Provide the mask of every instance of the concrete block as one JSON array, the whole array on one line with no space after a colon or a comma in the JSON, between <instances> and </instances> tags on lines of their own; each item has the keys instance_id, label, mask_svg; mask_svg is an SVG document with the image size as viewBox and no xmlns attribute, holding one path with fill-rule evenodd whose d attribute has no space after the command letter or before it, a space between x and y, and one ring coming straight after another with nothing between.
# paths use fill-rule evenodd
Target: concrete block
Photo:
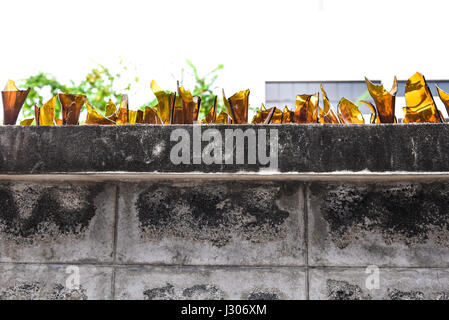
<instances>
[{"instance_id":1,"label":"concrete block","mask_svg":"<svg viewBox=\"0 0 449 320\"><path fill-rule=\"evenodd\" d=\"M109 184L73 182L13 182L0 182L0 262L108 262L112 261L114 222L115 194L115 186Z\"/></svg>"},{"instance_id":2,"label":"concrete block","mask_svg":"<svg viewBox=\"0 0 449 320\"><path fill-rule=\"evenodd\" d=\"M46 174L50 173L125 172L169 173L171 172L194 173L210 172L221 173L258 172L267 169L268 165L254 164L246 164L233 165L195 163L191 162L176 165L170 159L171 149L179 142L169 140L173 130L184 129L191 139L191 148L193 144L193 125L162 126L158 125L130 125L121 126L0 126L0 174ZM303 125L291 124L281 125L216 125L200 126L201 131L212 128L217 130L224 140L226 130L233 129L250 130L278 130L278 165L270 171L287 173L336 172L372 171L377 172L406 171L414 173L433 172L449 172L449 123L441 124L424 124L334 125L311 124ZM209 141L203 141L201 147L205 148ZM193 151L189 154L193 159Z\"/></svg>"},{"instance_id":3,"label":"concrete block","mask_svg":"<svg viewBox=\"0 0 449 320\"><path fill-rule=\"evenodd\" d=\"M310 299L317 300L384 300L449 300L449 269L415 269L411 268L401 269L380 268L378 273L379 277L378 287L372 280L373 273L371 271L367 273L365 268L315 268L309 270L309 277Z\"/></svg>"},{"instance_id":4,"label":"concrete block","mask_svg":"<svg viewBox=\"0 0 449 320\"><path fill-rule=\"evenodd\" d=\"M312 183L308 189L309 253L309 262L311 266L363 266L374 264L379 266L449 267L449 182L366 182Z\"/></svg>"},{"instance_id":5,"label":"concrete block","mask_svg":"<svg viewBox=\"0 0 449 320\"><path fill-rule=\"evenodd\" d=\"M72 266L68 265L20 264L0 264L0 300L76 300L99 299L111 299L112 285L111 286L112 272L112 268L106 267L100 267L85 265L78 265Z\"/></svg>"},{"instance_id":6,"label":"concrete block","mask_svg":"<svg viewBox=\"0 0 449 320\"><path fill-rule=\"evenodd\" d=\"M163 300L171 299L180 300L190 299L197 300L247 299L254 300L297 299L305 299L305 271L300 268L239 268L193 267L132 267L128 268L117 268L116 273L116 299L130 299Z\"/></svg>"},{"instance_id":7,"label":"concrete block","mask_svg":"<svg viewBox=\"0 0 449 320\"><path fill-rule=\"evenodd\" d=\"M301 186L297 182L219 181L181 181L177 180L135 184L121 183L119 189L119 214L117 248L117 258L119 262L130 263L148 263L184 265L200 264L235 265L304 265L303 198Z\"/></svg>"}]
</instances>

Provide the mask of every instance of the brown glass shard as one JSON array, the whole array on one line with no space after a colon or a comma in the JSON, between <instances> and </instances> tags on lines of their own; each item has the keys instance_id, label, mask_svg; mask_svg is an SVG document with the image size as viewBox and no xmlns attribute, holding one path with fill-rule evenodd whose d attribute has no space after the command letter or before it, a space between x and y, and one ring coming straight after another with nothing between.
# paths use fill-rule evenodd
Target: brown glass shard
<instances>
[{"instance_id":1,"label":"brown glass shard","mask_svg":"<svg viewBox=\"0 0 449 320\"><path fill-rule=\"evenodd\" d=\"M101 114L86 100L87 117L86 120L85 124L88 125L114 125L115 123L114 121L107 117L106 117Z\"/></svg>"},{"instance_id":2,"label":"brown glass shard","mask_svg":"<svg viewBox=\"0 0 449 320\"><path fill-rule=\"evenodd\" d=\"M296 108L293 120L296 123L318 123L318 107L319 95L320 94L316 93L311 95L306 94L298 95L296 97Z\"/></svg>"},{"instance_id":3,"label":"brown glass shard","mask_svg":"<svg viewBox=\"0 0 449 320\"><path fill-rule=\"evenodd\" d=\"M232 123L237 124L248 124L248 113L249 99L250 89L246 90L240 91L232 96L227 100L223 89L223 100L228 112L232 119Z\"/></svg>"},{"instance_id":4,"label":"brown glass shard","mask_svg":"<svg viewBox=\"0 0 449 320\"><path fill-rule=\"evenodd\" d=\"M321 90L323 99L323 109L319 108L319 122L321 123L336 124L340 123L339 119L335 112L332 109L327 94L324 89L322 85L320 85Z\"/></svg>"},{"instance_id":5,"label":"brown glass shard","mask_svg":"<svg viewBox=\"0 0 449 320\"><path fill-rule=\"evenodd\" d=\"M183 122L181 123L188 124L192 124L198 122L198 116L201 105L201 98L196 96L192 96L191 92L183 87L178 85L178 91L181 102L183 115Z\"/></svg>"},{"instance_id":6,"label":"brown glass shard","mask_svg":"<svg viewBox=\"0 0 449 320\"><path fill-rule=\"evenodd\" d=\"M264 123L269 113L269 111L265 108L264 104L262 104L260 109L258 110L256 114L253 118L251 122L253 124L260 124Z\"/></svg>"},{"instance_id":7,"label":"brown glass shard","mask_svg":"<svg viewBox=\"0 0 449 320\"><path fill-rule=\"evenodd\" d=\"M381 123L381 121L379 117L377 109L372 103L368 101L360 100L361 103L365 104L369 108L371 112L370 121L371 124L377 123ZM395 122L395 117L394 120Z\"/></svg>"},{"instance_id":8,"label":"brown glass shard","mask_svg":"<svg viewBox=\"0 0 449 320\"><path fill-rule=\"evenodd\" d=\"M79 125L79 118L81 110L86 100L86 96L78 94L69 94L61 93L58 95L62 110L62 121L63 125Z\"/></svg>"},{"instance_id":9,"label":"brown glass shard","mask_svg":"<svg viewBox=\"0 0 449 320\"><path fill-rule=\"evenodd\" d=\"M438 110L432 96L431 92L426 83L424 76L417 72L413 76L409 78L406 84L405 91L406 106L404 109L404 116L403 123L420 122L444 122Z\"/></svg>"},{"instance_id":10,"label":"brown glass shard","mask_svg":"<svg viewBox=\"0 0 449 320\"><path fill-rule=\"evenodd\" d=\"M283 112L279 109L275 107L273 107L267 110L263 104L262 103L261 107L253 118L251 122L253 124L261 124L278 123L282 123L283 119Z\"/></svg>"},{"instance_id":11,"label":"brown glass shard","mask_svg":"<svg viewBox=\"0 0 449 320\"><path fill-rule=\"evenodd\" d=\"M284 108L283 114L283 118L282 123L292 123L293 121L294 115L294 111L291 111L286 105Z\"/></svg>"},{"instance_id":12,"label":"brown glass shard","mask_svg":"<svg viewBox=\"0 0 449 320\"><path fill-rule=\"evenodd\" d=\"M129 113L128 96L125 94L123 94L121 100L120 105L117 112L116 120L116 124L119 125L124 125L129 124Z\"/></svg>"},{"instance_id":13,"label":"brown glass shard","mask_svg":"<svg viewBox=\"0 0 449 320\"><path fill-rule=\"evenodd\" d=\"M147 124L162 124L162 120L159 117L157 113L157 109L156 111L155 108L147 107L145 107L144 116L144 123Z\"/></svg>"},{"instance_id":14,"label":"brown glass shard","mask_svg":"<svg viewBox=\"0 0 449 320\"><path fill-rule=\"evenodd\" d=\"M15 125L17 121L18 116L23 105L28 95L30 88L26 90L18 90L13 80L9 80L6 85L2 92L3 108L4 115L3 120L3 125Z\"/></svg>"},{"instance_id":15,"label":"brown glass shard","mask_svg":"<svg viewBox=\"0 0 449 320\"><path fill-rule=\"evenodd\" d=\"M341 98L338 105L337 111L341 122L343 123L364 124L365 122L362 114L355 103L345 98Z\"/></svg>"},{"instance_id":16,"label":"brown glass shard","mask_svg":"<svg viewBox=\"0 0 449 320\"><path fill-rule=\"evenodd\" d=\"M105 117L115 122L117 117L117 113L118 111L116 106L113 102L112 100L109 100L106 106L105 111Z\"/></svg>"},{"instance_id":17,"label":"brown glass shard","mask_svg":"<svg viewBox=\"0 0 449 320\"><path fill-rule=\"evenodd\" d=\"M215 123L217 114L217 96L215 96L213 105L209 111L206 115L205 119L203 119L202 123L208 124Z\"/></svg>"},{"instance_id":18,"label":"brown glass shard","mask_svg":"<svg viewBox=\"0 0 449 320\"><path fill-rule=\"evenodd\" d=\"M37 104L34 105L35 116L35 120L36 126L39 126L39 121L40 123L39 117L40 119L39 115L40 117L40 107L37 106Z\"/></svg>"},{"instance_id":19,"label":"brown glass shard","mask_svg":"<svg viewBox=\"0 0 449 320\"><path fill-rule=\"evenodd\" d=\"M184 122L184 110L182 106L181 102L176 93L175 92L171 101L172 105L171 104L170 120L169 124L183 124Z\"/></svg>"},{"instance_id":20,"label":"brown glass shard","mask_svg":"<svg viewBox=\"0 0 449 320\"><path fill-rule=\"evenodd\" d=\"M34 118L29 118L31 119L25 119L20 122L20 125L24 126L28 126L32 125L32 124L34 120Z\"/></svg>"},{"instance_id":21,"label":"brown glass shard","mask_svg":"<svg viewBox=\"0 0 449 320\"><path fill-rule=\"evenodd\" d=\"M279 109L275 107L272 107L269 111L268 115L264 122L264 124L281 124L283 120L283 112Z\"/></svg>"},{"instance_id":22,"label":"brown glass shard","mask_svg":"<svg viewBox=\"0 0 449 320\"><path fill-rule=\"evenodd\" d=\"M144 119L144 112L141 110L133 111L135 110L129 110L129 124L142 124Z\"/></svg>"},{"instance_id":23,"label":"brown glass shard","mask_svg":"<svg viewBox=\"0 0 449 320\"><path fill-rule=\"evenodd\" d=\"M393 88L389 91L385 90L382 84L378 85L374 84L365 77L365 81L369 92L375 103L375 107L371 104L368 105L374 114L375 113L379 119L376 118L375 122L371 121L371 123L396 123L395 112L395 101L397 90L397 79L398 78L394 77ZM372 108L376 110L373 112Z\"/></svg>"},{"instance_id":24,"label":"brown glass shard","mask_svg":"<svg viewBox=\"0 0 449 320\"><path fill-rule=\"evenodd\" d=\"M36 125L49 125L62 124L62 120L61 123L57 123L57 120L55 118L55 111L57 100L57 96L55 95L41 107L35 109L35 114L38 113L38 115L36 115Z\"/></svg>"},{"instance_id":25,"label":"brown glass shard","mask_svg":"<svg viewBox=\"0 0 449 320\"><path fill-rule=\"evenodd\" d=\"M151 88L156 97L158 102L157 109L158 114L164 124L170 124L171 116L171 112L173 104L175 93L167 93L159 87L157 83L153 80L151 83ZM181 106L181 102L178 98L178 105Z\"/></svg>"},{"instance_id":26,"label":"brown glass shard","mask_svg":"<svg viewBox=\"0 0 449 320\"><path fill-rule=\"evenodd\" d=\"M214 123L217 124L230 124L232 123L232 119L225 111L221 111L217 116Z\"/></svg>"},{"instance_id":27,"label":"brown glass shard","mask_svg":"<svg viewBox=\"0 0 449 320\"><path fill-rule=\"evenodd\" d=\"M437 86L436 86L438 94L445 107L448 114L449 116L449 94L445 92L440 88ZM443 118L442 115L441 118Z\"/></svg>"}]
</instances>

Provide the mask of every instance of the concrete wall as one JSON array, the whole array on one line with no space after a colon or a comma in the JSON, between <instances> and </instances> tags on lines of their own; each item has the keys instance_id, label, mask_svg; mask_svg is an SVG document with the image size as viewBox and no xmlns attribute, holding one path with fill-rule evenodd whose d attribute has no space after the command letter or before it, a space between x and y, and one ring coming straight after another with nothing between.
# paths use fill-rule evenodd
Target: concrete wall
<instances>
[{"instance_id":1,"label":"concrete wall","mask_svg":"<svg viewBox=\"0 0 449 320\"><path fill-rule=\"evenodd\" d=\"M32 128L0 127L0 194L0 299L340 299L449 299L449 162L444 163L449 145L442 134L448 130L446 126L412 126L385 127L392 139L379 141L378 149L365 154L365 164L379 167L388 157L389 168L401 165L397 159L411 157L409 171L342 172L323 166L320 175L301 171L299 164L312 154L322 160L329 150L310 143L311 150L296 147L295 141L307 141L307 126L289 126L290 136L279 127L279 169L268 173L243 166L211 173L208 168L178 175L175 166L162 172L137 172L116 170L116 158L134 159L135 168L144 168L136 155L145 154L148 167L170 150L170 139L158 141L165 144L163 153L152 152L158 136L170 136L171 127L139 127L134 135L141 147L135 150L116 142L121 133L133 132L131 127L105 129L101 127ZM47 149L72 152L77 166L102 166L101 156L110 167L104 166L104 170L70 170L69 155L44 154L35 146L28 146L28 166L21 149L37 140L38 145L46 141L54 141ZM329 164L330 168L342 165L339 161L347 161L349 169L359 165L348 162L359 156L361 144L347 144L344 154L335 154L337 164ZM75 137L81 147L98 151L84 160L75 150L66 150ZM328 127L316 126L314 132L327 136L329 145L342 138L343 132L330 133ZM397 154L403 149L393 148L398 139L405 143L413 138L414 153ZM370 272L379 268L379 286L375 288L366 284L373 277ZM373 126L348 126L347 130L372 130ZM111 132L105 136L88 136L92 130ZM427 165L426 149L435 156ZM79 272L79 288L72 277ZM289 159L283 152L291 153L294 159ZM148 137L149 143L142 143L142 137ZM111 154L103 153L107 144ZM397 137L405 131L412 135ZM422 166L428 166L429 172L422 171ZM19 146L12 150L14 140ZM348 134L346 141L355 139ZM377 139L384 134L378 130ZM297 170L290 169L296 162ZM57 170L50 172L53 164Z\"/></svg>"}]
</instances>

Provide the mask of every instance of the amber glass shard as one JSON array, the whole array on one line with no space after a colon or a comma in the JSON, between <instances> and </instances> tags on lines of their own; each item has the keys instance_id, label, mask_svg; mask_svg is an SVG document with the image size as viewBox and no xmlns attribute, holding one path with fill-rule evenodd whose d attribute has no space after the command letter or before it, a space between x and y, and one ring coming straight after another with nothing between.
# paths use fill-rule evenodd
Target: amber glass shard
<instances>
[{"instance_id":1,"label":"amber glass shard","mask_svg":"<svg viewBox=\"0 0 449 320\"><path fill-rule=\"evenodd\" d=\"M39 120L39 125L53 125L58 124L55 119L55 110L57 101L57 97L55 94L55 96L45 103L42 107L38 108L39 112L39 116L35 118Z\"/></svg>"},{"instance_id":2,"label":"amber glass shard","mask_svg":"<svg viewBox=\"0 0 449 320\"><path fill-rule=\"evenodd\" d=\"M215 96L213 105L209 111L206 115L205 119L203 119L202 123L208 124L215 123L216 118L217 114L217 96Z\"/></svg>"},{"instance_id":3,"label":"amber glass shard","mask_svg":"<svg viewBox=\"0 0 449 320\"><path fill-rule=\"evenodd\" d=\"M157 109L156 111L155 108L147 107L145 107L144 116L144 122L142 123L149 124L162 124L162 120L159 117L157 113Z\"/></svg>"},{"instance_id":4,"label":"amber glass shard","mask_svg":"<svg viewBox=\"0 0 449 320\"><path fill-rule=\"evenodd\" d=\"M8 80L6 85L5 86L3 91L19 91L19 90L15 84L16 83L12 80Z\"/></svg>"},{"instance_id":5,"label":"amber glass shard","mask_svg":"<svg viewBox=\"0 0 449 320\"><path fill-rule=\"evenodd\" d=\"M179 87L178 85L178 91L181 101L183 116L183 124L189 124L196 123L198 119L199 110L201 105L201 98L196 96L194 97L189 90L186 90L183 86Z\"/></svg>"},{"instance_id":6,"label":"amber glass shard","mask_svg":"<svg viewBox=\"0 0 449 320\"><path fill-rule=\"evenodd\" d=\"M329 112L330 108L330 102L322 84L320 84L320 87L323 99L323 113L326 114Z\"/></svg>"},{"instance_id":7,"label":"amber glass shard","mask_svg":"<svg viewBox=\"0 0 449 320\"><path fill-rule=\"evenodd\" d=\"M282 123L283 119L283 112L279 109L275 107L273 107L267 110L263 104L262 104L260 109L253 118L251 123L254 124L261 124L278 123Z\"/></svg>"},{"instance_id":8,"label":"amber glass shard","mask_svg":"<svg viewBox=\"0 0 449 320\"><path fill-rule=\"evenodd\" d=\"M88 125L113 125L116 123L115 122L99 113L86 99L87 118L85 124Z\"/></svg>"},{"instance_id":9,"label":"amber glass shard","mask_svg":"<svg viewBox=\"0 0 449 320\"><path fill-rule=\"evenodd\" d=\"M338 117L335 112L331 109L325 114L323 110L320 107L319 111L320 113L319 122L325 124L339 124L340 122L339 118Z\"/></svg>"},{"instance_id":10,"label":"amber glass shard","mask_svg":"<svg viewBox=\"0 0 449 320\"><path fill-rule=\"evenodd\" d=\"M29 118L31 119L25 119L20 122L20 125L24 126L28 126L32 125L32 124L34 120L34 118Z\"/></svg>"},{"instance_id":11,"label":"amber glass shard","mask_svg":"<svg viewBox=\"0 0 449 320\"><path fill-rule=\"evenodd\" d=\"M144 112L141 110L133 111L135 110L129 110L129 124L142 124L143 122L144 116Z\"/></svg>"},{"instance_id":12,"label":"amber glass shard","mask_svg":"<svg viewBox=\"0 0 449 320\"><path fill-rule=\"evenodd\" d=\"M116 106L113 102L112 100L109 100L106 106L105 111L105 117L109 118L110 119L115 122L117 114L117 110L118 111Z\"/></svg>"},{"instance_id":13,"label":"amber glass shard","mask_svg":"<svg viewBox=\"0 0 449 320\"><path fill-rule=\"evenodd\" d=\"M123 108L119 108L118 113L117 111L117 115L116 124L119 125L125 125L129 123L128 118L128 112L127 110Z\"/></svg>"},{"instance_id":14,"label":"amber glass shard","mask_svg":"<svg viewBox=\"0 0 449 320\"><path fill-rule=\"evenodd\" d=\"M35 112L36 126L39 126L39 121L40 123L39 117L40 119L39 115L40 117L40 107L37 106L37 104L35 104L34 109Z\"/></svg>"},{"instance_id":15,"label":"amber glass shard","mask_svg":"<svg viewBox=\"0 0 449 320\"><path fill-rule=\"evenodd\" d=\"M307 123L307 103L310 96L311 95L297 95L296 98L296 109L294 114L294 118L293 118L295 123Z\"/></svg>"},{"instance_id":16,"label":"amber glass shard","mask_svg":"<svg viewBox=\"0 0 449 320\"><path fill-rule=\"evenodd\" d=\"M263 123L263 124L267 124L271 123L272 118L274 113L276 109L277 108L273 107L268 110L267 109L268 113L268 114L265 119Z\"/></svg>"},{"instance_id":17,"label":"amber glass shard","mask_svg":"<svg viewBox=\"0 0 449 320\"><path fill-rule=\"evenodd\" d=\"M371 112L370 121L370 123L381 123L381 121L378 114L376 107L371 103L367 101L362 100L359 102L363 103L368 106ZM394 122L394 119L393 120Z\"/></svg>"},{"instance_id":18,"label":"amber glass shard","mask_svg":"<svg viewBox=\"0 0 449 320\"><path fill-rule=\"evenodd\" d=\"M62 110L62 121L63 125L79 125L79 118L81 110L86 100L86 96L78 94L67 94L61 93L58 95Z\"/></svg>"},{"instance_id":19,"label":"amber glass shard","mask_svg":"<svg viewBox=\"0 0 449 320\"><path fill-rule=\"evenodd\" d=\"M228 112L232 119L232 123L237 124L244 124L248 123L248 113L249 99L250 89L246 90L240 91L232 96L228 99L226 99L225 94L223 89L223 99Z\"/></svg>"},{"instance_id":20,"label":"amber glass shard","mask_svg":"<svg viewBox=\"0 0 449 320\"><path fill-rule=\"evenodd\" d=\"M117 112L116 124L119 125L124 125L129 124L129 115L128 96L125 94L123 94L121 100L120 105Z\"/></svg>"},{"instance_id":21,"label":"amber glass shard","mask_svg":"<svg viewBox=\"0 0 449 320\"><path fill-rule=\"evenodd\" d=\"M179 98L176 93L172 95L171 105L170 120L169 124L184 124L184 111L183 107Z\"/></svg>"},{"instance_id":22,"label":"amber glass shard","mask_svg":"<svg viewBox=\"0 0 449 320\"><path fill-rule=\"evenodd\" d=\"M293 122L294 114L295 112L290 110L286 105L284 108L283 114L283 118L282 123L291 123Z\"/></svg>"},{"instance_id":23,"label":"amber glass shard","mask_svg":"<svg viewBox=\"0 0 449 320\"><path fill-rule=\"evenodd\" d=\"M364 119L362 114L355 103L345 98L341 98L338 105L338 114L341 122L344 123L349 123L362 124L364 123Z\"/></svg>"},{"instance_id":24,"label":"amber glass shard","mask_svg":"<svg viewBox=\"0 0 449 320\"><path fill-rule=\"evenodd\" d=\"M143 124L144 122L144 111L142 110L137 110L136 123L137 124Z\"/></svg>"},{"instance_id":25,"label":"amber glass shard","mask_svg":"<svg viewBox=\"0 0 449 320\"><path fill-rule=\"evenodd\" d=\"M153 80L151 83L151 88L156 97L158 102L157 109L159 117L160 117L164 124L170 124L172 105L173 105L174 95L173 93L167 93L159 87L157 83ZM181 102L181 101L178 99L180 106Z\"/></svg>"},{"instance_id":26,"label":"amber glass shard","mask_svg":"<svg viewBox=\"0 0 449 320\"><path fill-rule=\"evenodd\" d=\"M266 118L264 123L267 124L281 124L283 120L283 112L279 109L275 107L274 107L269 110L269 112L267 118Z\"/></svg>"},{"instance_id":27,"label":"amber glass shard","mask_svg":"<svg viewBox=\"0 0 449 320\"><path fill-rule=\"evenodd\" d=\"M137 111L133 110L129 110L128 114L129 118L128 121L129 119L129 124L136 124L137 118Z\"/></svg>"},{"instance_id":28,"label":"amber glass shard","mask_svg":"<svg viewBox=\"0 0 449 320\"><path fill-rule=\"evenodd\" d=\"M448 94L442 90L442 89L437 86L436 86L438 94L444 105L449 116L449 94ZM442 116L441 118L443 118Z\"/></svg>"},{"instance_id":29,"label":"amber glass shard","mask_svg":"<svg viewBox=\"0 0 449 320\"><path fill-rule=\"evenodd\" d=\"M320 114L319 121L321 123L331 123L336 124L340 123L338 116L335 113L331 108L329 99L328 98L327 94L324 89L322 85L320 85L321 90L323 98L323 109L319 108L319 116Z\"/></svg>"},{"instance_id":30,"label":"amber glass shard","mask_svg":"<svg viewBox=\"0 0 449 320\"><path fill-rule=\"evenodd\" d=\"M222 111L217 115L215 122L213 123L218 124L230 124L232 123L232 119L226 112Z\"/></svg>"},{"instance_id":31,"label":"amber glass shard","mask_svg":"<svg viewBox=\"0 0 449 320\"><path fill-rule=\"evenodd\" d=\"M404 116L403 123L418 122L443 122L443 121L433 99L431 92L426 83L424 76L417 72L410 78L408 80L406 84L405 91L406 106L404 109Z\"/></svg>"},{"instance_id":32,"label":"amber glass shard","mask_svg":"<svg viewBox=\"0 0 449 320\"><path fill-rule=\"evenodd\" d=\"M269 113L269 111L265 108L264 104L262 104L260 109L258 110L256 114L253 118L251 122L253 124L259 124L264 123L264 122L267 117Z\"/></svg>"},{"instance_id":33,"label":"amber glass shard","mask_svg":"<svg viewBox=\"0 0 449 320\"><path fill-rule=\"evenodd\" d=\"M311 95L306 94L298 95L296 97L296 108L294 116L294 123L316 123L318 119L318 107L319 95L320 94L316 93Z\"/></svg>"},{"instance_id":34,"label":"amber glass shard","mask_svg":"<svg viewBox=\"0 0 449 320\"><path fill-rule=\"evenodd\" d=\"M369 92L375 103L375 107L376 111L377 117L379 118L380 123L395 123L395 101L397 90L397 79L398 78L394 77L394 81L392 89L389 91L385 90L382 84L378 85L374 84L365 77L365 81Z\"/></svg>"},{"instance_id":35,"label":"amber glass shard","mask_svg":"<svg viewBox=\"0 0 449 320\"><path fill-rule=\"evenodd\" d=\"M3 108L4 115L3 122L4 125L15 125L19 114L22 107L30 90L30 87L26 90L18 90L13 80L9 80L6 85L2 92Z\"/></svg>"}]
</instances>

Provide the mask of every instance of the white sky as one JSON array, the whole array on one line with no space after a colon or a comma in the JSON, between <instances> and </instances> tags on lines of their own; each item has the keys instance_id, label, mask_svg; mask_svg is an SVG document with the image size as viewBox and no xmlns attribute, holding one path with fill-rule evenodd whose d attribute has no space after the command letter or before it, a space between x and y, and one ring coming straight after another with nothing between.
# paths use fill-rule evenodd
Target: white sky
<instances>
[{"instance_id":1,"label":"white sky","mask_svg":"<svg viewBox=\"0 0 449 320\"><path fill-rule=\"evenodd\" d=\"M116 67L120 57L137 68L128 75L141 77L141 85L130 93L131 106L153 99L149 84L153 78L165 89L174 90L176 84L172 74L177 75L186 58L190 58L204 72L220 63L224 64L218 85L224 87L228 95L246 88L251 88L250 103L257 106L264 101L264 84L266 80L356 80L367 76L372 79L382 79L389 88L395 75L404 80L418 70L429 79L449 79L446 37L448 28L449 1L331 0L287 1L283 0L259 1L230 0L224 1L186 0L142 1L106 1L84 0L56 1L48 0L2 2L0 23L2 42L0 65L0 83L6 83L7 79L21 79L41 70L53 74L60 80L74 79L79 81L97 61L107 66Z\"/></svg>"}]
</instances>

